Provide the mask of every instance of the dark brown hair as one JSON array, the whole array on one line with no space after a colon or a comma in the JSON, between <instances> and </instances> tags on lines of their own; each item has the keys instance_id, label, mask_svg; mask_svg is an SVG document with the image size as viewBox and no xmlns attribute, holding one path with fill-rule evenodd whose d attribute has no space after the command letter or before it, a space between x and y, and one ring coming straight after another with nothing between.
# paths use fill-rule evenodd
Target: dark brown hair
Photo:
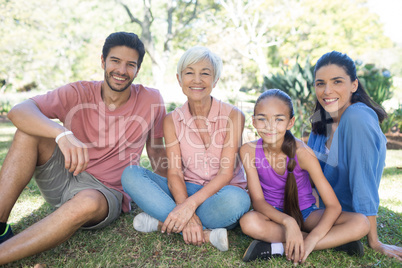
<instances>
[{"instance_id":1,"label":"dark brown hair","mask_svg":"<svg viewBox=\"0 0 402 268\"><path fill-rule=\"evenodd\" d=\"M285 187L284 198L284 212L288 215L294 218L302 230L303 227L303 217L299 205L299 201L298 190L295 177L293 171L296 165L295 154L296 156L296 141L292 133L288 129L285 134L284 141L282 145L281 150L288 156L289 160L287 167L288 174ZM262 93L257 100L255 105L254 112L254 116L256 108L260 101L267 98L276 98L284 102L288 106L289 110L289 118L294 118L294 111L292 101L288 94L278 89L271 89Z\"/></svg>"},{"instance_id":2,"label":"dark brown hair","mask_svg":"<svg viewBox=\"0 0 402 268\"><path fill-rule=\"evenodd\" d=\"M354 62L347 54L343 54L337 51L333 51L323 55L317 62L315 67L314 74L315 78L316 73L321 67L326 66L333 64L338 66L344 69L347 74L350 78L352 82L358 79L356 72L356 67ZM316 134L328 136L332 127L328 126L334 122L331 117L320 104L316 99L316 104L313 116L312 115L310 119L312 126L312 132ZM356 91L352 94L351 103L362 102L375 111L378 117L380 124L387 116L387 115L383 108L373 101L367 93L364 88L362 84L358 80L358 87Z\"/></svg>"},{"instance_id":3,"label":"dark brown hair","mask_svg":"<svg viewBox=\"0 0 402 268\"><path fill-rule=\"evenodd\" d=\"M140 68L145 54L145 50L144 45L137 35L131 32L116 32L111 34L106 38L102 51L103 58L106 60L111 48L118 46L125 46L129 48L131 48L137 51L139 55L138 62L137 61L138 68Z\"/></svg>"}]
</instances>

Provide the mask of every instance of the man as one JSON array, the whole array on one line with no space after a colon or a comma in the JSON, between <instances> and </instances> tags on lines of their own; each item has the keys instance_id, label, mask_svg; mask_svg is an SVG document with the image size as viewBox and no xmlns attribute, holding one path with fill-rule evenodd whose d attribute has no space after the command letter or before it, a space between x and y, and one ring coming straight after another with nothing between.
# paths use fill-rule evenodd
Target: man
<instances>
[{"instance_id":1,"label":"man","mask_svg":"<svg viewBox=\"0 0 402 268\"><path fill-rule=\"evenodd\" d=\"M145 143L152 166L156 173L166 176L166 168L161 164L166 155L163 145L163 133L162 124L165 112L162 98L158 90L132 84L140 69L145 51L143 44L134 33L117 32L112 34L107 38L103 47L101 60L104 71L104 81L81 81L69 84L43 95L36 96L17 105L9 112L8 117L17 126L17 131L0 173L0 236L0 265L14 261L52 248L67 240L80 228L91 229L101 228L109 224L120 215L121 209L125 212L130 210L130 200L128 195L123 192L120 180L124 168L130 164L138 164ZM11 210L20 194L35 172L36 181L45 200L59 209L17 235L13 236L11 229L7 222ZM59 118L63 126L50 119Z\"/></svg>"}]
</instances>

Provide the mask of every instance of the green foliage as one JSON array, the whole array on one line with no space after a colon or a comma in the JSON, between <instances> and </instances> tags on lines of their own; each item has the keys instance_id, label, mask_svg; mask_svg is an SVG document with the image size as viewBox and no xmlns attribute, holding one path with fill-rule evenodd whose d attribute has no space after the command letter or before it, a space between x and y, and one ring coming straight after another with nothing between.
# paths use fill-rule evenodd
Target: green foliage
<instances>
[{"instance_id":1,"label":"green foliage","mask_svg":"<svg viewBox=\"0 0 402 268\"><path fill-rule=\"evenodd\" d=\"M168 113L174 110L178 107L182 105L181 103L176 102L172 102L166 105L167 114Z\"/></svg>"},{"instance_id":2,"label":"green foliage","mask_svg":"<svg viewBox=\"0 0 402 268\"><path fill-rule=\"evenodd\" d=\"M279 89L287 93L292 98L296 120L292 131L295 136L300 138L308 134L310 124L308 116L313 113L315 91L314 90L314 66L311 65L308 57L303 68L296 60L296 64L292 67L282 68L282 73L272 74L268 77L264 77L263 90L275 88Z\"/></svg>"},{"instance_id":3,"label":"green foliage","mask_svg":"<svg viewBox=\"0 0 402 268\"><path fill-rule=\"evenodd\" d=\"M383 33L377 16L369 11L363 0L352 1L348 0L319 1L311 0L271 0L259 1L225 0L136 1L122 0L115 1L103 0L60 0L56 1L48 0L25 1L17 0L0 0L0 9L3 13L0 17L0 55L4 60L0 66L0 92L14 91L35 82L38 90L51 89L74 80L102 79L102 72L99 67L100 51L104 38L113 31L131 31L143 35L140 24L131 22L130 18L121 3L126 3L132 14L139 21L144 22L145 4L150 6L152 25L145 33L151 36L153 45L147 52L141 72L136 81L143 83L153 82L158 70L155 66L155 59L160 60L161 70L166 70L166 76L174 77L174 66L183 51L194 45L206 45L222 57L224 64L224 72L220 83L233 91L243 87L254 88L262 83L262 76L270 73L272 67L277 67L287 60L294 59L299 55L301 60L312 54L312 61L328 50L328 48L362 54L377 49L390 47L390 41Z\"/></svg>"},{"instance_id":4,"label":"green foliage","mask_svg":"<svg viewBox=\"0 0 402 268\"><path fill-rule=\"evenodd\" d=\"M393 80L390 71L384 68L378 68L372 63L367 64L363 64L360 62L356 62L357 75L360 83L361 83L369 95L377 104L382 105L382 103L392 97L392 90ZM387 133L391 127L395 124L395 115L391 113L381 124L381 128L384 133Z\"/></svg>"},{"instance_id":5,"label":"green foliage","mask_svg":"<svg viewBox=\"0 0 402 268\"><path fill-rule=\"evenodd\" d=\"M12 106L9 100L4 101L3 99L1 102L0 100L0 115L2 114L6 114L11 110Z\"/></svg>"},{"instance_id":6,"label":"green foliage","mask_svg":"<svg viewBox=\"0 0 402 268\"><path fill-rule=\"evenodd\" d=\"M382 131L386 134L389 130L390 131L394 133L399 132L397 131L402 132L402 105L400 105L400 107L394 111L390 113L388 113L388 117L382 122L381 127Z\"/></svg>"},{"instance_id":7,"label":"green foliage","mask_svg":"<svg viewBox=\"0 0 402 268\"><path fill-rule=\"evenodd\" d=\"M0 92L15 92L28 86L40 89L50 89L75 80L89 80L97 73L101 73L100 64L101 45L106 36L116 28L121 22L121 7L117 7L114 1L101 0L97 1L61 0L57 1L45 0L30 1L10 0L0 0L0 10L2 10L0 33L0 56L4 59L0 67Z\"/></svg>"},{"instance_id":8,"label":"green foliage","mask_svg":"<svg viewBox=\"0 0 402 268\"><path fill-rule=\"evenodd\" d=\"M383 133L387 133L395 124L395 119L396 117L394 113L388 113L388 117L384 119L384 120L380 125L381 129Z\"/></svg>"},{"instance_id":9,"label":"green foliage","mask_svg":"<svg viewBox=\"0 0 402 268\"><path fill-rule=\"evenodd\" d=\"M399 109L398 109L394 112L395 118L396 123L398 128L401 133L402 131L402 105L400 105Z\"/></svg>"},{"instance_id":10,"label":"green foliage","mask_svg":"<svg viewBox=\"0 0 402 268\"><path fill-rule=\"evenodd\" d=\"M315 62L321 55L332 50L347 52L353 57L378 50L382 48L388 48L392 47L392 43L390 39L383 34L383 26L379 21L378 15L370 11L365 0L333 0L329 1L303 0L293 4L285 23L281 26L281 30L284 41L278 45L280 55L284 58L294 59L298 56L304 58L311 54L311 59Z\"/></svg>"},{"instance_id":11,"label":"green foliage","mask_svg":"<svg viewBox=\"0 0 402 268\"><path fill-rule=\"evenodd\" d=\"M381 105L386 100L390 99L392 96L392 90L391 90L393 82L392 76L388 69L384 68L380 69L375 66L375 64L358 64L361 62L357 62L356 66L357 70L357 75L359 80L362 84L370 96L377 104Z\"/></svg>"}]
</instances>

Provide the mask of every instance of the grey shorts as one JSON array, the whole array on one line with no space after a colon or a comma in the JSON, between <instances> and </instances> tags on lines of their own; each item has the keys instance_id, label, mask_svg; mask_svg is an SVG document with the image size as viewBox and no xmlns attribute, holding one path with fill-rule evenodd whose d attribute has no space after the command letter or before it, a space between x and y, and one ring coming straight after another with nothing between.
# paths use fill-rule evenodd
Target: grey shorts
<instances>
[{"instance_id":1,"label":"grey shorts","mask_svg":"<svg viewBox=\"0 0 402 268\"><path fill-rule=\"evenodd\" d=\"M69 172L65 167L64 156L57 145L51 157L44 165L36 167L35 173L34 174L35 180L45 200L52 205L57 208L75 196L79 192L85 189L93 189L97 190L103 194L107 200L108 204L108 216L101 222L93 226L87 227L82 227L82 229L99 229L108 225L113 221L118 218L121 212L123 195L118 191L107 187L99 181L92 175L84 171L76 176Z\"/></svg>"}]
</instances>

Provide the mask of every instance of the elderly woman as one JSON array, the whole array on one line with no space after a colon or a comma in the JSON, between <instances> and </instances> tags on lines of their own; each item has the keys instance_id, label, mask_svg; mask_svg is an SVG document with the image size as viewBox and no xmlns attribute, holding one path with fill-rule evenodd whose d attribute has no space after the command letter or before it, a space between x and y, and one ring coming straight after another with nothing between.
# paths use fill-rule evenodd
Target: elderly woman
<instances>
[{"instance_id":1,"label":"elderly woman","mask_svg":"<svg viewBox=\"0 0 402 268\"><path fill-rule=\"evenodd\" d=\"M193 47L185 52L179 61L177 68L177 78L183 92L187 97L188 101L181 107L168 114L164 121L164 132L168 163L168 172L167 179L143 168L136 166L127 167L122 176L123 189L130 195L133 200L144 212L136 216L133 223L135 230L142 232L150 232L159 230L163 233L181 233L186 244L200 245L209 242L221 251L226 251L228 247L227 230L235 227L243 214L249 210L250 204L249 196L245 190L246 184L243 167L238 160L238 154L244 123L244 115L238 109L211 96L212 89L216 86L220 76L222 65L221 59L205 47Z\"/></svg>"},{"instance_id":2,"label":"elderly woman","mask_svg":"<svg viewBox=\"0 0 402 268\"><path fill-rule=\"evenodd\" d=\"M386 150L386 139L380 128L379 124L386 116L385 111L370 98L357 78L355 65L353 60L345 54L335 51L325 54L318 60L315 69L316 112L312 118L312 133L307 144L315 151L325 176L333 188L344 211L357 212L365 215L370 223L370 230L367 236L368 243L371 248L386 255L402 260L402 248L394 245L389 245L381 243L378 238L376 217L380 203L378 190L385 162Z\"/></svg>"}]
</instances>

